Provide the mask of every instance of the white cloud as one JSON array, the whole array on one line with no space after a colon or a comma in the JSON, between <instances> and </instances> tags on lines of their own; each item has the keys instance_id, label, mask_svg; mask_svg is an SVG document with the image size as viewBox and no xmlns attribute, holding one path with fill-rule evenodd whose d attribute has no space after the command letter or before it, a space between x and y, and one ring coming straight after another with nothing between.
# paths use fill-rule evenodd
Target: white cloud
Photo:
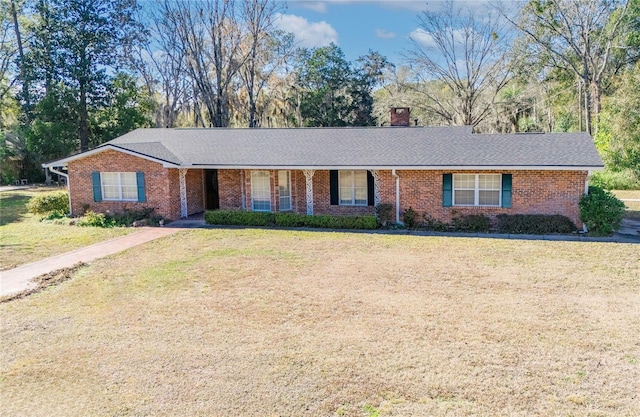
<instances>
[{"instance_id":1,"label":"white cloud","mask_svg":"<svg viewBox=\"0 0 640 417\"><path fill-rule=\"evenodd\" d=\"M378 38L385 39L392 39L396 37L396 33L387 31L383 29L375 29L375 34Z\"/></svg>"},{"instance_id":2,"label":"white cloud","mask_svg":"<svg viewBox=\"0 0 640 417\"><path fill-rule=\"evenodd\" d=\"M301 7L307 9L314 11L318 13L327 13L327 6L326 2L320 1L296 1L295 3Z\"/></svg>"},{"instance_id":3,"label":"white cloud","mask_svg":"<svg viewBox=\"0 0 640 417\"><path fill-rule=\"evenodd\" d=\"M309 48L326 46L333 42L338 44L338 35L335 29L328 23L324 21L316 22L310 22L306 19L300 16L285 14L278 14L276 17L276 24L279 29L295 34L295 40L300 46Z\"/></svg>"},{"instance_id":4,"label":"white cloud","mask_svg":"<svg viewBox=\"0 0 640 417\"><path fill-rule=\"evenodd\" d=\"M432 35L422 29L418 28L409 34L409 38L416 42L421 46L425 48L432 48L436 46L435 40L433 39Z\"/></svg>"},{"instance_id":5,"label":"white cloud","mask_svg":"<svg viewBox=\"0 0 640 417\"><path fill-rule=\"evenodd\" d=\"M428 32L420 28L413 30L409 35L409 38L415 41L421 46L425 48L433 48L437 46L436 42L432 35ZM455 29L447 28L448 33L453 32L453 39L455 45L463 45L466 38L474 33L471 29L465 28Z\"/></svg>"}]
</instances>

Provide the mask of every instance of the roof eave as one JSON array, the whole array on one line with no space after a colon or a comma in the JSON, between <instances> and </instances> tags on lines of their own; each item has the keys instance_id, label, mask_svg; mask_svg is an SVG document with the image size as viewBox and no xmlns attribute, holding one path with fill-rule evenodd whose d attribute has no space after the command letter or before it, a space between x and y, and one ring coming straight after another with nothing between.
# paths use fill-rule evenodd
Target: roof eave
<instances>
[{"instance_id":1,"label":"roof eave","mask_svg":"<svg viewBox=\"0 0 640 417\"><path fill-rule=\"evenodd\" d=\"M232 164L225 165L217 164L193 164L186 166L180 168L210 169L248 169L279 170L284 169L307 170L360 170L364 169L371 170L439 170L437 171L446 170L550 170L573 171L597 171L605 169L603 165L288 165Z\"/></svg>"},{"instance_id":2,"label":"roof eave","mask_svg":"<svg viewBox=\"0 0 640 417\"><path fill-rule=\"evenodd\" d=\"M182 166L175 163L137 152L112 144L105 144L88 151L57 160L41 164L43 168L67 166L69 162L70 162L103 152L107 150L112 150L162 164L166 168L179 168Z\"/></svg>"}]
</instances>

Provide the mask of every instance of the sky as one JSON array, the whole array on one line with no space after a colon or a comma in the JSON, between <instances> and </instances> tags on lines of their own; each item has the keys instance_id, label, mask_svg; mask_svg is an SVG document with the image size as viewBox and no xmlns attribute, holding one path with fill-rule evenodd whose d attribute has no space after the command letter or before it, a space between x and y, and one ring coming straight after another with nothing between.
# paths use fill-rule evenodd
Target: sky
<instances>
[{"instance_id":1,"label":"sky","mask_svg":"<svg viewBox=\"0 0 640 417\"><path fill-rule=\"evenodd\" d=\"M428 8L433 11L443 8L443 1L397 0L328 0L322 1L300 0L288 0L278 22L279 28L295 34L295 39L299 46L311 48L329 45L332 42L338 45L343 51L347 60L354 61L359 57L367 54L370 49L378 52L387 57L389 61L397 65L403 64L402 53L412 47L411 38L421 39L417 18L420 13ZM487 5L487 0L465 0L465 5L480 10ZM463 0L456 0L458 4Z\"/></svg>"}]
</instances>

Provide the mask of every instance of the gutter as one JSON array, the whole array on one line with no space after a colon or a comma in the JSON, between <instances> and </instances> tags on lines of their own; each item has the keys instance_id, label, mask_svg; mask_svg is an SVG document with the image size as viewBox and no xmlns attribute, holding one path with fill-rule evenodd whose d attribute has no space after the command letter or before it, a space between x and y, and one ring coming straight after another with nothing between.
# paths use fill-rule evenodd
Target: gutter
<instances>
[{"instance_id":1,"label":"gutter","mask_svg":"<svg viewBox=\"0 0 640 417\"><path fill-rule=\"evenodd\" d=\"M66 181L68 194L69 204L69 214L71 217L72 213L72 209L71 200L70 190L69 175L57 170L52 166L49 166L48 168L50 172L54 173L61 176L65 177Z\"/></svg>"},{"instance_id":2,"label":"gutter","mask_svg":"<svg viewBox=\"0 0 640 417\"><path fill-rule=\"evenodd\" d=\"M392 169L392 175L395 179L396 193L395 191L396 199L395 205L396 207L396 223L400 224L404 224L403 223L400 219L400 177L396 174L396 169Z\"/></svg>"}]
</instances>

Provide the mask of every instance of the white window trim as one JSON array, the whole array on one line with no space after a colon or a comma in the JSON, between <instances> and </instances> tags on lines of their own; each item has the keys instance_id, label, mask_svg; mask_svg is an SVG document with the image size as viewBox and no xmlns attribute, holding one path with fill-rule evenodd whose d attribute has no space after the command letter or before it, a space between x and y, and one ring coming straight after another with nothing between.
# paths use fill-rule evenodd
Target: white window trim
<instances>
[{"instance_id":1,"label":"white window trim","mask_svg":"<svg viewBox=\"0 0 640 417\"><path fill-rule=\"evenodd\" d=\"M252 211L261 212L271 212L271 208L272 204L271 199L272 195L271 194L271 176L270 171L265 171L262 170L258 171L251 171L251 207ZM256 209L255 204L256 200L254 198L254 174L258 173L266 173L268 181L269 201L269 209Z\"/></svg>"},{"instance_id":2,"label":"white window trim","mask_svg":"<svg viewBox=\"0 0 640 417\"><path fill-rule=\"evenodd\" d=\"M339 170L338 175L338 204L341 206L353 206L364 207L368 206L368 178L366 170ZM356 203L355 188L355 172L365 172L365 191L366 193L365 202L360 204ZM342 186L342 172L351 172L351 186L350 184L351 192L351 203L342 203L342 199L340 197L340 188L347 188Z\"/></svg>"},{"instance_id":3,"label":"white window trim","mask_svg":"<svg viewBox=\"0 0 640 417\"><path fill-rule=\"evenodd\" d=\"M111 172L100 172L100 182L102 197L102 201L125 201L136 202L138 201L137 190L137 172ZM133 174L136 182L136 198L127 199L123 198L122 174ZM118 183L117 186L119 198L110 198L106 197L105 189L104 174L117 174Z\"/></svg>"},{"instance_id":4,"label":"white window trim","mask_svg":"<svg viewBox=\"0 0 640 417\"><path fill-rule=\"evenodd\" d=\"M502 189L501 185L498 189L482 189L485 191L498 191L498 196L499 196L497 205L489 204L479 204L480 199L479 196L480 192L479 181L480 175L498 175L500 178L500 184L502 184L502 174L497 174L493 173L489 174L479 174L481 173L473 174L460 173L456 174L453 174L452 183L452 198L453 206L462 207L502 207ZM455 200L456 194L456 190L472 190L468 188L456 188L456 179L455 181L457 175L475 175L474 190L474 204L457 204Z\"/></svg>"},{"instance_id":5,"label":"white window trim","mask_svg":"<svg viewBox=\"0 0 640 417\"><path fill-rule=\"evenodd\" d=\"M278 181L279 207L278 207L280 211L292 211L293 207L292 203L291 186L291 170L278 170ZM288 202L289 206L284 208L283 209L282 200L283 196L280 192L280 177L281 173L286 173L288 182L287 187L288 185L289 194L283 197L288 198Z\"/></svg>"}]
</instances>

